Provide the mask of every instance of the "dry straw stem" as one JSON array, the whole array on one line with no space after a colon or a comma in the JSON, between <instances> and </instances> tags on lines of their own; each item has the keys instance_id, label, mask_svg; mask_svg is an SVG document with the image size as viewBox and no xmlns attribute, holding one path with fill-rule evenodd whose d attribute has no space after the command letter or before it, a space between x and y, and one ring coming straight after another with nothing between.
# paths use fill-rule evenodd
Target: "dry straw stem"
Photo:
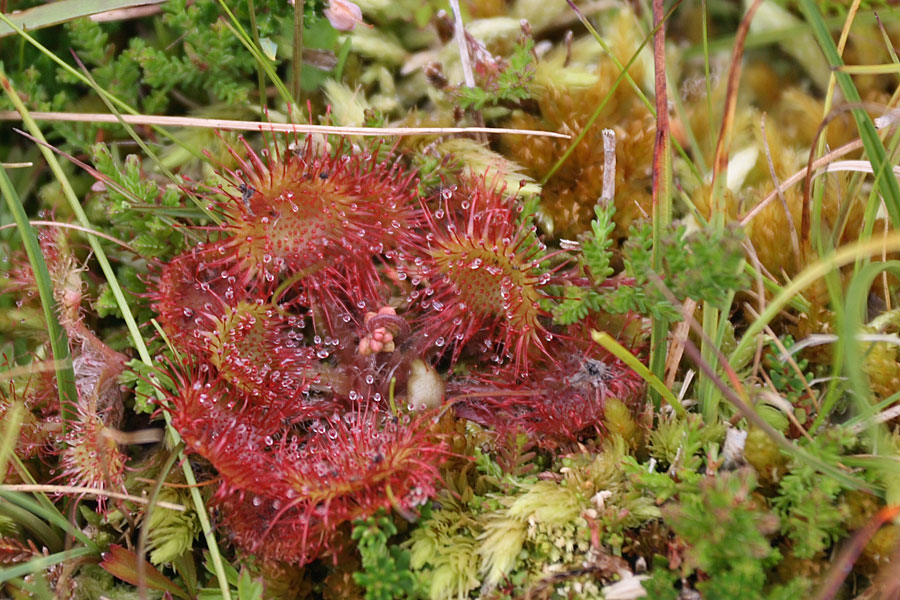
<instances>
[{"instance_id":1,"label":"dry straw stem","mask_svg":"<svg viewBox=\"0 0 900 600\"><path fill-rule=\"evenodd\" d=\"M74 224L54 221L38 220L33 220L28 222L33 226L43 226L65 228L78 231L108 240L119 245L132 252L137 252L133 247L117 238L96 230ZM17 227L17 223L10 223L0 227L1 230Z\"/></svg>"},{"instance_id":2,"label":"dry straw stem","mask_svg":"<svg viewBox=\"0 0 900 600\"><path fill-rule=\"evenodd\" d=\"M842 147L816 162L813 166L815 170L813 177L832 172L847 171L874 174L871 162L867 160L852 160L829 162L835 155L839 151L850 146L861 147L861 142L854 142ZM793 175L782 184L776 184L776 190L771 193L741 219L740 223L743 227L754 217L771 201L777 197L778 191L782 191L806 177L809 170L805 168ZM893 166L892 170L895 176L900 180L900 166Z\"/></svg>"},{"instance_id":3,"label":"dry straw stem","mask_svg":"<svg viewBox=\"0 0 900 600\"><path fill-rule=\"evenodd\" d=\"M459 54L464 76L465 85L470 88L474 88L475 84L474 75L472 70L461 12L458 0L450 0L450 4L454 15L454 36L459 49Z\"/></svg>"},{"instance_id":4,"label":"dry straw stem","mask_svg":"<svg viewBox=\"0 0 900 600\"><path fill-rule=\"evenodd\" d=\"M145 10L158 7L164 0L61 0L56 2L51 2L20 11L14 11L8 14L8 18L15 26L25 30L31 31L71 21L81 17L90 16L96 20L111 20L99 18L103 13L118 13L128 11L128 15L134 15L135 10ZM13 34L16 30L8 24L0 24L0 38Z\"/></svg>"},{"instance_id":5,"label":"dry straw stem","mask_svg":"<svg viewBox=\"0 0 900 600\"><path fill-rule=\"evenodd\" d=\"M776 198L780 192L784 192L788 188L804 179L809 171L809 167L806 167L796 172L783 182L777 185L776 189L774 190L748 212L740 219L740 225L744 227L771 202ZM812 167L816 175L820 174L819 169L825 167L837 158L859 149L863 147L862 140L855 140L844 145L832 151L813 162Z\"/></svg>"},{"instance_id":6,"label":"dry straw stem","mask_svg":"<svg viewBox=\"0 0 900 600\"><path fill-rule=\"evenodd\" d=\"M520 129L480 127L422 127L418 128L396 127L346 127L319 125L280 123L186 117L139 115L117 115L103 113L29 112L32 118L39 121L85 122L118 124L122 121L131 125L194 127L228 130L336 135L353 136L390 136L443 135L477 133L521 135L527 135L571 139L569 135L557 132ZM21 120L20 114L15 111L0 111L0 121Z\"/></svg>"},{"instance_id":7,"label":"dry straw stem","mask_svg":"<svg viewBox=\"0 0 900 600\"><path fill-rule=\"evenodd\" d=\"M616 139L614 130L607 128L601 132L603 142L604 156L604 166L600 202L605 203L613 202L615 197L616 147Z\"/></svg>"},{"instance_id":8,"label":"dry straw stem","mask_svg":"<svg viewBox=\"0 0 900 600\"><path fill-rule=\"evenodd\" d=\"M67 365L68 361L47 360L16 367L0 372L0 381L10 380L19 377L33 374L41 372L54 371L59 368Z\"/></svg>"},{"instance_id":9,"label":"dry straw stem","mask_svg":"<svg viewBox=\"0 0 900 600\"><path fill-rule=\"evenodd\" d=\"M165 0L153 0L154 4L142 4L126 8L110 10L92 15L90 19L95 22L114 22L141 18L157 14L162 11L162 2Z\"/></svg>"},{"instance_id":10,"label":"dry straw stem","mask_svg":"<svg viewBox=\"0 0 900 600\"><path fill-rule=\"evenodd\" d=\"M763 114L761 119L760 126L762 141L764 145L765 154L771 178L775 186L776 191L785 215L789 231L794 254L795 268L798 273L802 268L800 243L794 221L781 187L774 165L769 144L766 133L765 124L766 123L765 114Z\"/></svg>"},{"instance_id":11,"label":"dry straw stem","mask_svg":"<svg viewBox=\"0 0 900 600\"><path fill-rule=\"evenodd\" d=\"M61 494L88 494L98 496L104 496L134 502L140 504L149 504L150 500L147 498L101 489L77 486L51 485L27 484L17 484L15 485L2 485L0 488L5 491L24 492L45 492ZM158 507L184 512L186 509L183 505L161 501L153 503Z\"/></svg>"},{"instance_id":12,"label":"dry straw stem","mask_svg":"<svg viewBox=\"0 0 900 600\"><path fill-rule=\"evenodd\" d=\"M689 320L693 315L696 309L697 302L689 298L684 301L681 308L682 320L675 326L666 359L664 384L667 389L672 389L684 351L684 343L690 331L690 325Z\"/></svg>"},{"instance_id":13,"label":"dry straw stem","mask_svg":"<svg viewBox=\"0 0 900 600\"><path fill-rule=\"evenodd\" d=\"M886 506L874 515L866 525L856 533L840 554L830 570L828 576L818 591L816 600L830 600L836 596L842 585L865 546L878 530L886 523L894 519L900 512L900 506Z\"/></svg>"}]
</instances>

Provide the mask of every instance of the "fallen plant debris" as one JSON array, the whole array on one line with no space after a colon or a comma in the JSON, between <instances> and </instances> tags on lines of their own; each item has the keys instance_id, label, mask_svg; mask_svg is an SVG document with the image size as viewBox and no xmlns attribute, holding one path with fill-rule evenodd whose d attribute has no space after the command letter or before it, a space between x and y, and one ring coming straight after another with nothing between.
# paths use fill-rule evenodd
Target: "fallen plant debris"
<instances>
[{"instance_id":1,"label":"fallen plant debris","mask_svg":"<svg viewBox=\"0 0 900 600\"><path fill-rule=\"evenodd\" d=\"M0 149L0 432L0 596L13 598L630 599L894 598L900 554L898 295L900 187L893 173L899 9L889 4L773 0L636 4L555 0L429 1L173 0L146 11L126 2L91 18L78 3L11 0L0 5Z\"/></svg>"}]
</instances>

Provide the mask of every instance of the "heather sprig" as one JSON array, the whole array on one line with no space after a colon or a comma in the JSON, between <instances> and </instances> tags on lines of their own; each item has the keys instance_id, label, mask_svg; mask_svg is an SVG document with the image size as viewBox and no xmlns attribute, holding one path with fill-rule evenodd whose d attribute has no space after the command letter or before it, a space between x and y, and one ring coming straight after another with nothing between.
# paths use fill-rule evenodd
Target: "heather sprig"
<instances>
[{"instance_id":1,"label":"heather sprig","mask_svg":"<svg viewBox=\"0 0 900 600\"><path fill-rule=\"evenodd\" d=\"M397 534L397 529L390 517L380 514L355 522L352 537L357 543L362 560L363 571L353 573L355 582L366 589L365 600L390 600L403 597L412 600L421 596L417 593L421 586L420 581L410 569L410 551L388 543L390 538Z\"/></svg>"},{"instance_id":2,"label":"heather sprig","mask_svg":"<svg viewBox=\"0 0 900 600\"><path fill-rule=\"evenodd\" d=\"M592 280L593 286L584 286L568 285L563 288L563 297L554 308L553 314L555 322L564 325L569 325L585 319L590 313L601 310L603 295L598 289L613 273L610 263L613 255L611 249L614 241L611 236L614 229L615 204L611 202L598 202L594 208L596 218L591 221L591 232L581 243L580 265L582 271Z\"/></svg>"},{"instance_id":3,"label":"heather sprig","mask_svg":"<svg viewBox=\"0 0 900 600\"><path fill-rule=\"evenodd\" d=\"M840 482L832 478L818 476L809 465L791 461L788 471L780 480L777 494L772 501L774 511L781 519L780 530L790 541L793 554L800 558L810 558L829 547L846 533L844 523L849 517L846 506L838 499L845 489ZM803 444L818 455L833 461L839 460L841 455L858 442L856 438L836 429L831 429L817 435L814 444L804 440Z\"/></svg>"},{"instance_id":4,"label":"heather sprig","mask_svg":"<svg viewBox=\"0 0 900 600\"><path fill-rule=\"evenodd\" d=\"M717 477L701 480L697 493L680 494L678 504L670 504L663 510L666 521L670 523L675 533L687 543L685 571L689 573L696 569L712 574L712 578L697 584L698 589L711 597L753 599L765 597L761 592L766 584L766 568L778 562L781 556L765 536L777 529L777 520L754 507L751 494L757 485L752 471L745 470L734 473L720 473Z\"/></svg>"},{"instance_id":5,"label":"heather sprig","mask_svg":"<svg viewBox=\"0 0 900 600\"><path fill-rule=\"evenodd\" d=\"M612 286L609 280L610 274L612 218L615 214L614 205L596 206L596 219L591 223L592 235L582 244L585 269L593 282L593 287L567 286L563 288L563 298L554 311L555 320L561 324L571 324L583 319L591 313L601 310L616 314L632 312L658 319L680 320L680 313L658 287L657 278L665 284L678 300L691 299L721 307L730 294L746 288L747 280L742 271L743 254L738 233L728 230L702 229L689 235L684 226L674 227L662 238L663 273L658 273L653 269L651 257L652 227L648 224L633 227L622 249L624 269Z\"/></svg>"},{"instance_id":6,"label":"heather sprig","mask_svg":"<svg viewBox=\"0 0 900 600\"><path fill-rule=\"evenodd\" d=\"M741 271L743 256L736 234L721 230L702 230L689 236L683 226L669 232L663 239L663 261L665 274L656 273L679 300L687 298L710 303L715 306L722 305L729 293L742 289L747 283ZM654 271L651 259L652 228L648 225L632 229L623 250L626 276L634 282L630 285L621 285L604 300L603 308L616 313L631 311L656 318L679 319L679 312L665 297L650 277Z\"/></svg>"},{"instance_id":7,"label":"heather sprig","mask_svg":"<svg viewBox=\"0 0 900 600\"><path fill-rule=\"evenodd\" d=\"M531 95L530 87L534 78L533 55L534 41L529 38L516 45L515 49L507 61L502 62L492 71L484 77L480 85L475 87L460 87L457 92L460 106L466 109L480 110L489 105L519 102L528 99Z\"/></svg>"},{"instance_id":8,"label":"heather sprig","mask_svg":"<svg viewBox=\"0 0 900 600\"><path fill-rule=\"evenodd\" d=\"M147 178L138 155L128 155L120 166L106 144L96 144L91 149L93 164L99 173L107 178L109 183L103 185L103 195L97 201L102 207L106 217L112 225L114 234L131 239L130 244L141 256L166 260L181 251L185 245L185 229L176 225L176 220L166 214L164 209L181 208L182 199L179 192L173 185L162 189L156 182Z\"/></svg>"}]
</instances>

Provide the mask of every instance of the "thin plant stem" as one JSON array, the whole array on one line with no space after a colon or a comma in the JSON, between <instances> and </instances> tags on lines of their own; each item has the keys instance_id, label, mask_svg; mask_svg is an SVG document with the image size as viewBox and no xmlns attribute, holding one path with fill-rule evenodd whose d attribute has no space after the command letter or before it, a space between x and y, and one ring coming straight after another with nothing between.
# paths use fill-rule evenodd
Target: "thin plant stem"
<instances>
[{"instance_id":1,"label":"thin plant stem","mask_svg":"<svg viewBox=\"0 0 900 600\"><path fill-rule=\"evenodd\" d=\"M161 470L148 498L148 505L143 517L136 550L137 556L137 582L138 592L141 600L146 600L146 564L144 559L149 531L149 526L151 513L155 507L166 508L165 503L157 500L166 478L180 455L184 447L183 442L172 449Z\"/></svg>"},{"instance_id":2,"label":"thin plant stem","mask_svg":"<svg viewBox=\"0 0 900 600\"><path fill-rule=\"evenodd\" d=\"M106 113L83 113L43 112L35 111L29 115L35 121L114 123L122 122L135 125L146 125L205 128L222 130L241 131L294 133L316 133L326 135L382 137L387 136L402 137L424 135L446 135L478 133L520 135L566 139L571 139L571 135L551 131L509 128L479 127L351 127L269 122L148 115L114 115ZM16 111L0 111L0 121L21 119L20 114Z\"/></svg>"},{"instance_id":3,"label":"thin plant stem","mask_svg":"<svg viewBox=\"0 0 900 600\"><path fill-rule=\"evenodd\" d=\"M75 385L75 375L69 352L68 336L58 319L58 306L53 294L53 283L36 235L28 220L23 206L5 170L0 166L0 190L19 230L28 259L35 277L53 356L57 365L56 372L61 421L65 433L66 424L74 417L73 410L78 401L78 394ZM15 93L4 72L0 69L0 82L9 95Z\"/></svg>"},{"instance_id":4,"label":"thin plant stem","mask_svg":"<svg viewBox=\"0 0 900 600\"><path fill-rule=\"evenodd\" d=\"M654 0L652 5L654 31L653 36L654 80L656 103L656 133L653 156L652 211L652 238L651 261L654 269L659 273L664 273L662 245L662 236L672 222L672 183L671 138L670 134L666 69L665 38L665 17L663 11L663 0ZM653 316L651 324L649 367L652 374L659 380L663 380L667 353L668 319ZM659 397L654 387L649 398L658 406Z\"/></svg>"},{"instance_id":5,"label":"thin plant stem","mask_svg":"<svg viewBox=\"0 0 900 600\"><path fill-rule=\"evenodd\" d=\"M295 0L294 5L293 33L294 37L292 64L293 78L293 94L294 100L298 107L302 107L302 73L303 37L305 0Z\"/></svg>"}]
</instances>

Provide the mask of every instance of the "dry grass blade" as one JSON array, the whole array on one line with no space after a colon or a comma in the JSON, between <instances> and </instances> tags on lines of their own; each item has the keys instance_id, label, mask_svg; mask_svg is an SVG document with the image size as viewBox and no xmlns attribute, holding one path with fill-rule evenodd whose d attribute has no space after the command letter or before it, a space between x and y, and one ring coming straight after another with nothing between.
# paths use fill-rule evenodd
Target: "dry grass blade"
<instances>
[{"instance_id":1,"label":"dry grass blade","mask_svg":"<svg viewBox=\"0 0 900 600\"><path fill-rule=\"evenodd\" d=\"M888 506L883 508L877 513L872 518L864 527L855 534L834 563L825 582L816 596L817 600L829 600L835 597L859 555L867 543L882 525L894 518L900 513L900 506Z\"/></svg>"},{"instance_id":2,"label":"dry grass blade","mask_svg":"<svg viewBox=\"0 0 900 600\"><path fill-rule=\"evenodd\" d=\"M765 124L766 123L765 114L763 114L760 124L761 135L770 176L775 187L775 190L782 206L788 226L791 242L793 247L795 267L798 272L802 269L801 260L801 251L800 244L795 224L782 190L776 171L772 157L771 151L766 133Z\"/></svg>"},{"instance_id":3,"label":"dry grass blade","mask_svg":"<svg viewBox=\"0 0 900 600\"><path fill-rule=\"evenodd\" d=\"M809 154L804 182L804 189L801 214L801 238L804 243L808 240L809 232L811 226L810 219L812 185L813 161L815 153L811 152ZM814 140L814 146L820 145L824 134L829 124L844 113L849 112L861 107L874 110L884 110L883 106L873 103L865 103L859 102L838 107L832 110L821 122L816 132ZM861 139L861 144L865 145L865 140Z\"/></svg>"},{"instance_id":4,"label":"dry grass blade","mask_svg":"<svg viewBox=\"0 0 900 600\"><path fill-rule=\"evenodd\" d=\"M0 372L0 381L9 380L18 377L26 376L42 372L54 371L59 368L67 366L67 361L45 360L39 362L11 368Z\"/></svg>"},{"instance_id":5,"label":"dry grass blade","mask_svg":"<svg viewBox=\"0 0 900 600\"><path fill-rule=\"evenodd\" d=\"M783 192L788 188L804 179L810 171L810 167L806 167L795 173L783 182L778 185L776 190L774 190L743 216L740 220L740 226L745 226L767 206L771 202L775 200L778 196L779 191ZM826 166L833 160L856 150L860 149L863 145L861 140L856 140L840 147L830 152L812 163L811 167L814 172Z\"/></svg>"},{"instance_id":6,"label":"dry grass blade","mask_svg":"<svg viewBox=\"0 0 900 600\"><path fill-rule=\"evenodd\" d=\"M469 54L467 42L465 38L465 30L462 20L462 16L458 0L450 0L450 4L454 15L454 36L459 49L459 54L464 76L464 81L466 86L471 88L475 87L475 82Z\"/></svg>"},{"instance_id":7,"label":"dry grass blade","mask_svg":"<svg viewBox=\"0 0 900 600\"><path fill-rule=\"evenodd\" d=\"M79 18L122 9L129 9L133 7L161 4L163 0L63 0L40 5L23 11L10 13L9 18L14 24L24 30L31 31L67 22ZM0 38L16 33L8 24L0 23Z\"/></svg>"},{"instance_id":8,"label":"dry grass blade","mask_svg":"<svg viewBox=\"0 0 900 600\"><path fill-rule=\"evenodd\" d=\"M153 15L162 12L162 2L152 4L145 4L119 9L111 10L95 14L90 17L93 22L111 22L135 19Z\"/></svg>"},{"instance_id":9,"label":"dry grass blade","mask_svg":"<svg viewBox=\"0 0 900 600\"><path fill-rule=\"evenodd\" d=\"M86 113L40 112L30 112L32 118L39 121L87 122L118 124L121 120L130 125L140 125L194 127L236 131L274 132L355 136L398 136L470 134L475 133L521 135L527 135L570 139L571 135L548 131L504 128L476 127L421 127L417 128L397 127L350 127L264 122L186 117L139 115L122 115L118 117L108 113ZM20 114L14 111L0 111L0 120L20 120Z\"/></svg>"},{"instance_id":10,"label":"dry grass blade","mask_svg":"<svg viewBox=\"0 0 900 600\"><path fill-rule=\"evenodd\" d=\"M15 484L17 485L6 485L0 486L4 491L27 492L45 492L61 494L86 494L98 496L105 496L137 503L140 504L149 504L149 499L137 496L107 490L76 486L54 485ZM172 503L159 501L154 504L159 507L184 512L186 509L183 505Z\"/></svg>"},{"instance_id":11,"label":"dry grass blade","mask_svg":"<svg viewBox=\"0 0 900 600\"><path fill-rule=\"evenodd\" d=\"M41 226L56 227L75 230L102 238L117 244L130 251L137 252L134 248L128 244L112 236L96 230L70 223L66 223L53 221L37 220L32 220L28 222L33 226ZM0 230L17 227L15 223L12 223L0 226Z\"/></svg>"}]
</instances>

